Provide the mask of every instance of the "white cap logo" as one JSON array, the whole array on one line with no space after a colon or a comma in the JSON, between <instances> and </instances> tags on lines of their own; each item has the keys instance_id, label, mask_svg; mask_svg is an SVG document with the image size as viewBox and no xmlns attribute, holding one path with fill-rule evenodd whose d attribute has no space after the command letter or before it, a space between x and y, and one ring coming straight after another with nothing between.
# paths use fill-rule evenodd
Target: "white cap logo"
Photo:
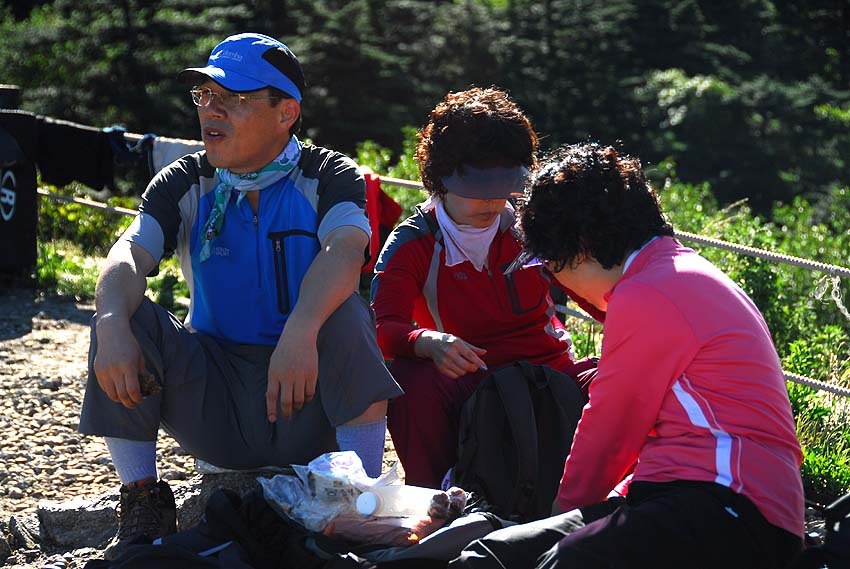
<instances>
[{"instance_id":1,"label":"white cap logo","mask_svg":"<svg viewBox=\"0 0 850 569\"><path fill-rule=\"evenodd\" d=\"M233 60L237 62L242 62L243 56L237 52L225 50L223 50L213 55L210 59L217 59L221 58Z\"/></svg>"}]
</instances>

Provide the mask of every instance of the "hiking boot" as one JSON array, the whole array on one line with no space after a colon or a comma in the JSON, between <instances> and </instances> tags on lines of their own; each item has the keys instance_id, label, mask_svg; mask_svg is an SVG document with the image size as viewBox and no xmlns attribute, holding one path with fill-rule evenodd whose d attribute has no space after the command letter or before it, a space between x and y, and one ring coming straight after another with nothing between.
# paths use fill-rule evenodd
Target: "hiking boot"
<instances>
[{"instance_id":1,"label":"hiking boot","mask_svg":"<svg viewBox=\"0 0 850 569\"><path fill-rule=\"evenodd\" d=\"M122 555L130 544L136 543L141 536L145 536L150 541L176 532L176 506L173 494L166 481L152 482L130 488L122 486L120 492L120 502L118 508L118 531L103 553L106 560L114 560Z\"/></svg>"}]
</instances>

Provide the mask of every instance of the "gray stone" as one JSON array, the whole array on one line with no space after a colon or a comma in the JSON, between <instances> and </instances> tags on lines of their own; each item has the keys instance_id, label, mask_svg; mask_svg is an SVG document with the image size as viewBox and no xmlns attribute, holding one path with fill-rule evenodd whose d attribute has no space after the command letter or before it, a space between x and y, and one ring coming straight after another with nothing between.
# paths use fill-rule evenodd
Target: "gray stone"
<instances>
[{"instance_id":1,"label":"gray stone","mask_svg":"<svg viewBox=\"0 0 850 569\"><path fill-rule=\"evenodd\" d=\"M118 493L111 493L96 499L86 499L80 498L63 502L39 501L37 512L38 517L32 521L35 537L42 536L46 546L53 550L73 550L83 548L102 549L117 531L117 518L115 512L119 498ZM257 476L275 474L252 471L197 475L184 482L171 484L177 506L179 530L189 529L200 523L209 495L221 488L230 489L240 496L244 496L258 488ZM29 540L28 545L23 542L15 548L22 549L31 549L36 540Z\"/></svg>"},{"instance_id":2,"label":"gray stone","mask_svg":"<svg viewBox=\"0 0 850 569\"><path fill-rule=\"evenodd\" d=\"M11 547L7 539L8 534L7 530L7 526L6 521L0 520L0 565L2 565L5 561L11 554Z\"/></svg>"},{"instance_id":3,"label":"gray stone","mask_svg":"<svg viewBox=\"0 0 850 569\"><path fill-rule=\"evenodd\" d=\"M37 511L43 535L50 545L61 548L103 547L117 531L117 519L115 511L118 503L118 493L113 493L94 499L86 499L80 498L63 502L39 502Z\"/></svg>"},{"instance_id":4,"label":"gray stone","mask_svg":"<svg viewBox=\"0 0 850 569\"><path fill-rule=\"evenodd\" d=\"M199 523L203 515L208 498L217 489L224 488L232 490L241 497L260 487L256 479L262 472L253 471L251 472L229 472L225 473L196 475L184 483L178 484L172 484L178 511L178 529L182 531L193 527Z\"/></svg>"},{"instance_id":5,"label":"gray stone","mask_svg":"<svg viewBox=\"0 0 850 569\"><path fill-rule=\"evenodd\" d=\"M41 542L41 538L38 518L35 516L12 516L9 521L9 526L8 530L11 537L10 544L13 549L18 549L26 551L38 550Z\"/></svg>"}]
</instances>

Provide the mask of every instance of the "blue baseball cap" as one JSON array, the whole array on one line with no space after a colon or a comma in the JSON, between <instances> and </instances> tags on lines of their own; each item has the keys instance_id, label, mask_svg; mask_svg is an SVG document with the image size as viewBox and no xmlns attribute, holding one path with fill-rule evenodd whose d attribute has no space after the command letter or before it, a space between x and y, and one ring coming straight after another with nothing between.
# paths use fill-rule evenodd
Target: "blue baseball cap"
<instances>
[{"instance_id":1,"label":"blue baseball cap","mask_svg":"<svg viewBox=\"0 0 850 569\"><path fill-rule=\"evenodd\" d=\"M256 33L243 33L230 36L217 45L211 52L206 67L184 69L178 76L179 80L189 81L196 73L208 77L229 90L237 92L252 91L272 86L289 95L300 103L305 85L304 74L298 59L286 45L275 39L265 35Z\"/></svg>"}]
</instances>

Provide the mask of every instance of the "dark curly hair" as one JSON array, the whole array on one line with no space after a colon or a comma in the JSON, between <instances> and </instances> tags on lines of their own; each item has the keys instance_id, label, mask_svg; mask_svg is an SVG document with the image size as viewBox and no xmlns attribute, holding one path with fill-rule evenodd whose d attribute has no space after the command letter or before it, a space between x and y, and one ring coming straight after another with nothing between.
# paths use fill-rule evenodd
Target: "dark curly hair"
<instances>
[{"instance_id":1,"label":"dark curly hair","mask_svg":"<svg viewBox=\"0 0 850 569\"><path fill-rule=\"evenodd\" d=\"M545 161L534 174L520 206L520 223L524 247L554 265L552 270L559 271L566 267L573 267L591 255L605 270L625 261L626 256L654 236L673 235L672 225L664 218L655 193L646 179L638 159L619 153L612 147L591 142L563 147Z\"/></svg>"},{"instance_id":2,"label":"dark curly hair","mask_svg":"<svg viewBox=\"0 0 850 569\"><path fill-rule=\"evenodd\" d=\"M418 133L419 142L415 154L424 187L430 194L443 197L447 192L440 179L449 176L466 166L482 168L524 166L530 169L535 165L538 139L529 120L516 104L508 97L507 93L495 87L485 88L472 88L459 92L450 92L430 114L429 121Z\"/></svg>"}]
</instances>

